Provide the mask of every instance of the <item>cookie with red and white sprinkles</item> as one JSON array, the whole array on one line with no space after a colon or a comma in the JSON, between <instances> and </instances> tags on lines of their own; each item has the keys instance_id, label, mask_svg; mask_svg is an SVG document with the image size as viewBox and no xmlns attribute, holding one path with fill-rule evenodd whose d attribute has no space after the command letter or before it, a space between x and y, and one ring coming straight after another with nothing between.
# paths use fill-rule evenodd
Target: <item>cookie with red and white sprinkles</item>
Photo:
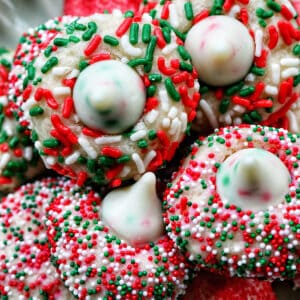
<instances>
[{"instance_id":1,"label":"cookie with red and white sprinkles","mask_svg":"<svg viewBox=\"0 0 300 300\"><path fill-rule=\"evenodd\" d=\"M184 256L178 252L173 241L163 233L161 209L161 204L155 193L155 178L153 173L147 173L133 186L114 190L102 200L98 194L89 188L85 189L66 183L64 191L55 198L47 210L48 237L52 247L52 260L57 267L65 284L76 298L83 299L174 299L185 291L189 273Z\"/></svg>"},{"instance_id":2,"label":"cookie with red and white sprinkles","mask_svg":"<svg viewBox=\"0 0 300 300\"><path fill-rule=\"evenodd\" d=\"M97 14L71 22L49 45L54 50L50 53L44 51L36 60L32 66L32 77L27 86L32 90L23 106L26 119L29 120L35 145L47 166L64 175L78 179L78 184L82 184L88 179L100 184L120 185L123 180L139 177L148 170L155 170L166 160L170 160L189 127L190 123L195 116L195 108L200 98L198 91L197 73L189 62L189 56L181 42L171 31L152 24L149 15L135 18L130 12L123 15L117 10L111 15L103 15Z\"/></svg>"},{"instance_id":3,"label":"cookie with red and white sprinkles","mask_svg":"<svg viewBox=\"0 0 300 300\"><path fill-rule=\"evenodd\" d=\"M12 57L12 53L4 50L0 48L0 52L4 52L0 56L0 193L10 191L22 183L38 174L43 169L37 150L35 150L29 136L29 133L24 126L15 120L14 115L15 104L11 101L8 100L9 74L11 67Z\"/></svg>"},{"instance_id":4,"label":"cookie with red and white sprinkles","mask_svg":"<svg viewBox=\"0 0 300 300\"><path fill-rule=\"evenodd\" d=\"M45 220L45 209L46 205L51 199L55 193L60 191L60 186L63 186L64 179L52 179L48 178L31 184L24 185L14 193L10 194L1 200L0 207L1 228L0 235L1 239L0 246L0 299L72 299L71 295L63 285L55 268L51 265L50 258L50 251L47 239L46 229L43 223Z\"/></svg>"},{"instance_id":5,"label":"cookie with red and white sprinkles","mask_svg":"<svg viewBox=\"0 0 300 300\"><path fill-rule=\"evenodd\" d=\"M201 132L207 128L204 124L209 124L211 129L227 125L238 125L242 123L262 123L268 126L284 115L298 98L300 78L299 44L300 34L296 21L297 12L289 0L280 1L246 0L241 1L227 0L223 1L197 0L192 1L174 0L157 6L150 14L161 20L161 25L186 33L185 46L191 55L193 66L198 70L201 88L201 95L195 128Z\"/></svg>"},{"instance_id":6,"label":"cookie with red and white sprinkles","mask_svg":"<svg viewBox=\"0 0 300 300\"><path fill-rule=\"evenodd\" d=\"M166 212L164 218L170 236L176 243L198 267L204 267L214 270L224 271L230 274L248 277L287 278L293 278L300 270L300 251L299 240L300 236L299 199L300 175L299 171L300 147L300 137L284 130L254 125L247 125L239 127L230 127L216 130L214 134L200 139L192 146L190 155L185 159L178 172L173 175L173 180L166 191L164 199Z\"/></svg>"}]
</instances>

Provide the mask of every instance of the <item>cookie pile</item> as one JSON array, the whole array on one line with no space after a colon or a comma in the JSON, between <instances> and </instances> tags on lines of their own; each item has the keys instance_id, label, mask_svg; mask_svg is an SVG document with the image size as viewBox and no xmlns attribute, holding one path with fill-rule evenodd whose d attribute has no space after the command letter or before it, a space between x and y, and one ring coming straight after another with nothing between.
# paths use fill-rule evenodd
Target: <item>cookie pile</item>
<instances>
[{"instance_id":1,"label":"cookie pile","mask_svg":"<svg viewBox=\"0 0 300 300\"><path fill-rule=\"evenodd\" d=\"M215 1L200 0L146 1L93 2L65 1L65 15L49 21L23 34L14 52L0 51L0 190L3 194L0 205L1 234L0 245L0 299L177 299L186 294L184 299L227 299L236 294L238 298L276 299L270 283L274 280L298 280L300 272L300 132L299 128L300 60L300 31L297 24L297 11L290 1L219 0Z\"/></svg>"}]
</instances>

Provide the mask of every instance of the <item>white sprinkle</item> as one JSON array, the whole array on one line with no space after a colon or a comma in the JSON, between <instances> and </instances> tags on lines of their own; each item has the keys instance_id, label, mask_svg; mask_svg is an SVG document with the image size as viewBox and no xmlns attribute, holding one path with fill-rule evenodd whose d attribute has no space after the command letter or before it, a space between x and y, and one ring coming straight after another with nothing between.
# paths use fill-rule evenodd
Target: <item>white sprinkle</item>
<instances>
[{"instance_id":1,"label":"white sprinkle","mask_svg":"<svg viewBox=\"0 0 300 300\"><path fill-rule=\"evenodd\" d=\"M46 162L48 166L53 166L56 162L57 161L55 157L51 156L50 156L46 158Z\"/></svg>"},{"instance_id":2,"label":"white sprinkle","mask_svg":"<svg viewBox=\"0 0 300 300\"><path fill-rule=\"evenodd\" d=\"M112 14L114 16L118 17L122 17L123 14L122 13L120 9L113 9Z\"/></svg>"},{"instance_id":3,"label":"white sprinkle","mask_svg":"<svg viewBox=\"0 0 300 300\"><path fill-rule=\"evenodd\" d=\"M210 124L213 128L218 128L218 121L215 114L214 113L212 109L209 104L208 104L206 100L202 99L201 98L199 105L202 110L206 116Z\"/></svg>"},{"instance_id":4,"label":"white sprinkle","mask_svg":"<svg viewBox=\"0 0 300 300\"><path fill-rule=\"evenodd\" d=\"M4 105L5 107L8 103L8 100L6 96L0 96L0 104Z\"/></svg>"},{"instance_id":5,"label":"white sprinkle","mask_svg":"<svg viewBox=\"0 0 300 300\"><path fill-rule=\"evenodd\" d=\"M238 117L236 118L235 118L233 122L235 124L233 125L238 125L242 124L242 119Z\"/></svg>"},{"instance_id":6,"label":"white sprinkle","mask_svg":"<svg viewBox=\"0 0 300 300\"><path fill-rule=\"evenodd\" d=\"M70 87L57 87L53 89L54 96L67 96L71 94L71 91Z\"/></svg>"},{"instance_id":7,"label":"white sprinkle","mask_svg":"<svg viewBox=\"0 0 300 300\"><path fill-rule=\"evenodd\" d=\"M55 67L52 69L52 73L56 76L64 76L70 73L73 70L69 67Z\"/></svg>"},{"instance_id":8,"label":"white sprinkle","mask_svg":"<svg viewBox=\"0 0 300 300\"><path fill-rule=\"evenodd\" d=\"M158 95L159 93L159 97L161 100L161 104L162 110L166 112L169 111L169 98L166 90L164 89L160 89Z\"/></svg>"},{"instance_id":9,"label":"white sprinkle","mask_svg":"<svg viewBox=\"0 0 300 300\"><path fill-rule=\"evenodd\" d=\"M134 142L139 140L140 139L144 138L146 136L147 132L146 130L140 130L136 132L130 136L130 140L134 141Z\"/></svg>"},{"instance_id":10,"label":"white sprinkle","mask_svg":"<svg viewBox=\"0 0 300 300\"><path fill-rule=\"evenodd\" d=\"M95 139L95 143L98 145L103 145L115 143L121 142L122 138L121 134L116 136L107 136L99 137Z\"/></svg>"},{"instance_id":11,"label":"white sprinkle","mask_svg":"<svg viewBox=\"0 0 300 300\"><path fill-rule=\"evenodd\" d=\"M163 128L169 128L169 127L171 123L170 119L168 118L163 118L163 120L161 122Z\"/></svg>"},{"instance_id":12,"label":"white sprinkle","mask_svg":"<svg viewBox=\"0 0 300 300\"><path fill-rule=\"evenodd\" d=\"M177 108L173 106L170 110L168 114L168 117L172 119L173 119L177 116L178 112L178 109Z\"/></svg>"},{"instance_id":13,"label":"white sprinkle","mask_svg":"<svg viewBox=\"0 0 300 300\"><path fill-rule=\"evenodd\" d=\"M245 78L245 81L250 82L254 82L256 78L256 77L253 73L249 73Z\"/></svg>"},{"instance_id":14,"label":"white sprinkle","mask_svg":"<svg viewBox=\"0 0 300 300\"><path fill-rule=\"evenodd\" d=\"M81 72L77 69L73 69L66 77L66 79L70 79L78 77L78 76L80 73Z\"/></svg>"},{"instance_id":15,"label":"white sprinkle","mask_svg":"<svg viewBox=\"0 0 300 300\"><path fill-rule=\"evenodd\" d=\"M152 22L152 18L149 14L145 13L142 15L142 21L146 23L151 23Z\"/></svg>"},{"instance_id":16,"label":"white sprinkle","mask_svg":"<svg viewBox=\"0 0 300 300\"><path fill-rule=\"evenodd\" d=\"M124 166L122 170L119 174L120 177L125 177L131 172L131 168L127 166Z\"/></svg>"},{"instance_id":17,"label":"white sprinkle","mask_svg":"<svg viewBox=\"0 0 300 300\"><path fill-rule=\"evenodd\" d=\"M182 112L180 116L180 117L182 123L181 132L185 132L187 128L187 124L188 120L187 115L185 112Z\"/></svg>"},{"instance_id":18,"label":"white sprinkle","mask_svg":"<svg viewBox=\"0 0 300 300\"><path fill-rule=\"evenodd\" d=\"M179 119L177 118L175 118L172 122L171 127L169 131L170 136L171 135L174 135L179 129L180 131L181 125L181 123Z\"/></svg>"},{"instance_id":19,"label":"white sprinkle","mask_svg":"<svg viewBox=\"0 0 300 300\"><path fill-rule=\"evenodd\" d=\"M179 18L176 7L175 6L172 2L169 6L169 19L170 23L174 28L178 28L179 24Z\"/></svg>"},{"instance_id":20,"label":"white sprinkle","mask_svg":"<svg viewBox=\"0 0 300 300\"><path fill-rule=\"evenodd\" d=\"M241 114L245 112L246 110L247 109L243 106L236 104L238 105L236 105L231 109L234 111Z\"/></svg>"},{"instance_id":21,"label":"white sprinkle","mask_svg":"<svg viewBox=\"0 0 300 300\"><path fill-rule=\"evenodd\" d=\"M28 146L29 147L25 147L23 153L24 158L28 161L30 161L32 159L33 155L33 151L32 147Z\"/></svg>"},{"instance_id":22,"label":"white sprinkle","mask_svg":"<svg viewBox=\"0 0 300 300\"><path fill-rule=\"evenodd\" d=\"M172 43L167 45L162 49L162 53L165 55L168 55L172 53L177 47L177 44L176 43Z\"/></svg>"},{"instance_id":23,"label":"white sprinkle","mask_svg":"<svg viewBox=\"0 0 300 300\"><path fill-rule=\"evenodd\" d=\"M224 120L227 125L231 125L232 123L232 119L229 113L226 113L224 116Z\"/></svg>"},{"instance_id":24,"label":"white sprinkle","mask_svg":"<svg viewBox=\"0 0 300 300\"><path fill-rule=\"evenodd\" d=\"M42 148L42 145L40 141L36 141L34 144L34 146L39 152Z\"/></svg>"},{"instance_id":25,"label":"white sprinkle","mask_svg":"<svg viewBox=\"0 0 300 300\"><path fill-rule=\"evenodd\" d=\"M36 105L36 102L34 98L32 97L30 98L25 102L21 104L23 105L21 107L23 111L29 111L32 106Z\"/></svg>"},{"instance_id":26,"label":"white sprinkle","mask_svg":"<svg viewBox=\"0 0 300 300\"><path fill-rule=\"evenodd\" d=\"M97 158L97 153L86 138L82 136L79 136L78 141L78 142L90 158L95 159Z\"/></svg>"},{"instance_id":27,"label":"white sprinkle","mask_svg":"<svg viewBox=\"0 0 300 300\"><path fill-rule=\"evenodd\" d=\"M299 128L297 119L295 114L290 110L287 112L287 116L289 123L289 131L294 132L294 133L299 132Z\"/></svg>"},{"instance_id":28,"label":"white sprinkle","mask_svg":"<svg viewBox=\"0 0 300 300\"><path fill-rule=\"evenodd\" d=\"M263 31L259 29L255 31L255 55L256 57L260 57L262 52L263 38Z\"/></svg>"},{"instance_id":29,"label":"white sprinkle","mask_svg":"<svg viewBox=\"0 0 300 300\"><path fill-rule=\"evenodd\" d=\"M284 78L284 79L298 75L299 71L299 68L293 67L289 68L288 68L282 71L281 74L282 78Z\"/></svg>"},{"instance_id":30,"label":"white sprinkle","mask_svg":"<svg viewBox=\"0 0 300 300\"><path fill-rule=\"evenodd\" d=\"M144 159L143 165L144 163L144 167L146 170L148 166L151 161L155 158L157 153L155 152L157 151L151 150L152 151L148 152Z\"/></svg>"},{"instance_id":31,"label":"white sprinkle","mask_svg":"<svg viewBox=\"0 0 300 300\"><path fill-rule=\"evenodd\" d=\"M288 58L283 58L280 60L280 64L283 66L290 67L295 67L299 66L300 63L300 59L298 58L290 57L286 57Z\"/></svg>"},{"instance_id":32,"label":"white sprinkle","mask_svg":"<svg viewBox=\"0 0 300 300\"><path fill-rule=\"evenodd\" d=\"M79 151L75 151L75 152L65 158L65 163L66 165L70 165L76 162L77 160L80 156L80 152Z\"/></svg>"},{"instance_id":33,"label":"white sprinkle","mask_svg":"<svg viewBox=\"0 0 300 300\"><path fill-rule=\"evenodd\" d=\"M160 113L156 110L152 110L144 116L146 122L148 122L150 124L154 123L156 120L159 114Z\"/></svg>"},{"instance_id":34,"label":"white sprinkle","mask_svg":"<svg viewBox=\"0 0 300 300\"><path fill-rule=\"evenodd\" d=\"M278 93L278 88L276 86L266 85L265 90L266 93L272 95L277 95Z\"/></svg>"},{"instance_id":35,"label":"white sprinkle","mask_svg":"<svg viewBox=\"0 0 300 300\"><path fill-rule=\"evenodd\" d=\"M9 161L10 159L10 155L9 153L5 153L1 155L0 158L0 170L4 168L5 168L5 167Z\"/></svg>"},{"instance_id":36,"label":"white sprinkle","mask_svg":"<svg viewBox=\"0 0 300 300\"><path fill-rule=\"evenodd\" d=\"M141 158L137 153L133 153L132 156L132 158L136 165L138 172L141 174L145 172L145 169L144 164Z\"/></svg>"},{"instance_id":37,"label":"white sprinkle","mask_svg":"<svg viewBox=\"0 0 300 300\"><path fill-rule=\"evenodd\" d=\"M134 57L142 55L142 49L137 47L132 46L132 45L129 41L129 37L128 35L124 35L121 39L121 45L125 53L127 53L129 55Z\"/></svg>"},{"instance_id":38,"label":"white sprinkle","mask_svg":"<svg viewBox=\"0 0 300 300\"><path fill-rule=\"evenodd\" d=\"M240 11L240 6L238 5L234 5L234 7L233 5L231 9L228 13L228 16L232 17L236 17L236 16Z\"/></svg>"},{"instance_id":39,"label":"white sprinkle","mask_svg":"<svg viewBox=\"0 0 300 300\"><path fill-rule=\"evenodd\" d=\"M280 81L280 65L278 64L271 64L271 70L272 78L272 82L275 84L273 85L278 85Z\"/></svg>"}]
</instances>

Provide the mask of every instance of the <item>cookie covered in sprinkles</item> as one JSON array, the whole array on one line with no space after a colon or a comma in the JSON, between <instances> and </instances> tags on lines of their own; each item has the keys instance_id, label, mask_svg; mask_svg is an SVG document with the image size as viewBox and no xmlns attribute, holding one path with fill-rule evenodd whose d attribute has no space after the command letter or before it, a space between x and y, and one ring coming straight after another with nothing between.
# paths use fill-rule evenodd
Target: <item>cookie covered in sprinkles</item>
<instances>
[{"instance_id":1,"label":"cookie covered in sprinkles","mask_svg":"<svg viewBox=\"0 0 300 300\"><path fill-rule=\"evenodd\" d=\"M47 166L61 174L78 179L77 183L82 184L88 179L100 184L120 185L124 179L137 178L147 171L153 171L171 158L195 116L195 109L200 98L196 72L189 61L189 56L181 42L171 31L152 24L151 17L145 15L136 18L130 12L123 15L119 12L115 12L111 15L103 15L97 14L71 22L51 43L51 53L45 51L38 57L33 65L35 75L28 85L31 89L30 95L22 106L25 113L25 119L29 121L35 144ZM129 74L114 72L121 66ZM132 101L132 96L136 97L136 102ZM37 85L32 84L38 80Z\"/></svg>"},{"instance_id":2,"label":"cookie covered in sprinkles","mask_svg":"<svg viewBox=\"0 0 300 300\"><path fill-rule=\"evenodd\" d=\"M64 287L59 275L51 264L50 259L50 249L47 239L46 228L44 224L47 204L56 193L59 192L64 184L65 179L46 178L30 184L25 184L14 193L9 194L1 200L0 207L1 228L0 235L0 261L1 265L0 272L0 298L4 300L14 299L51 299L55 300L64 299L68 300L73 298L69 291Z\"/></svg>"},{"instance_id":3,"label":"cookie covered in sprinkles","mask_svg":"<svg viewBox=\"0 0 300 300\"><path fill-rule=\"evenodd\" d=\"M29 131L26 131L26 126L24 126L16 120L14 113L16 104L8 99L9 79L9 75L12 65L12 59L13 53L0 48L1 55L0 53L0 193L5 193L12 190L29 179L40 173L43 169L37 150L35 150L31 141Z\"/></svg>"},{"instance_id":4,"label":"cookie covered in sprinkles","mask_svg":"<svg viewBox=\"0 0 300 300\"><path fill-rule=\"evenodd\" d=\"M206 138L200 138L191 148L191 153L183 162L178 172L173 175L173 180L166 191L164 199L166 212L164 218L169 235L197 266L204 267L214 271L225 271L231 276L236 275L246 277L265 277L269 279L282 278L294 278L300 271L299 257L300 253L299 240L300 236L299 201L299 163L300 137L285 130L255 125L244 125L240 127L221 128Z\"/></svg>"},{"instance_id":5,"label":"cookie covered in sprinkles","mask_svg":"<svg viewBox=\"0 0 300 300\"><path fill-rule=\"evenodd\" d=\"M67 182L62 192L55 197L47 210L47 217L48 237L51 244L52 261L58 269L65 284L76 298L84 299L175 299L185 292L187 281L190 275L187 262L183 255L179 252L174 243L164 232L162 224L161 204L155 193L155 182L151 173L147 173L140 180L130 187L113 190L102 200L96 192L89 188L80 188ZM150 209L142 209L146 207Z\"/></svg>"},{"instance_id":6,"label":"cookie covered in sprinkles","mask_svg":"<svg viewBox=\"0 0 300 300\"><path fill-rule=\"evenodd\" d=\"M227 125L238 125L242 123L261 123L268 126L275 124L279 118L283 117L299 97L300 62L299 57L300 50L299 46L300 32L296 23L297 12L290 1L265 1L261 0L231 1L190 0L192 1L175 0L165 2L155 7L150 13L158 19L162 25L171 28L181 36L186 35L185 47L190 52L193 64L198 70L201 88L201 98L197 115L197 121L194 128L205 134L207 129L206 123L207 121L212 129ZM254 52L250 43L244 41L250 38L254 43ZM228 25L235 22L236 26ZM223 19L228 19L225 24Z\"/></svg>"}]
</instances>

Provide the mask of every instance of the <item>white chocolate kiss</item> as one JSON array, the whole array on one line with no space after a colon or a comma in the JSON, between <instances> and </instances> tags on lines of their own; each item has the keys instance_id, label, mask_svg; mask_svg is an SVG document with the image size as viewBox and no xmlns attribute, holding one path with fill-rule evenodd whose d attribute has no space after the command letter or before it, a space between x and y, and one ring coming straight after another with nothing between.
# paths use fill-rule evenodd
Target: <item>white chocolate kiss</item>
<instances>
[{"instance_id":1,"label":"white chocolate kiss","mask_svg":"<svg viewBox=\"0 0 300 300\"><path fill-rule=\"evenodd\" d=\"M156 240L163 235L163 224L161 203L156 193L156 179L154 173L146 173L136 183L131 186L114 190L107 194L102 203L101 210L102 219L105 224L112 229L117 236L132 245L139 245Z\"/></svg>"},{"instance_id":2,"label":"white chocolate kiss","mask_svg":"<svg viewBox=\"0 0 300 300\"><path fill-rule=\"evenodd\" d=\"M281 160L273 154L265 150L259 149L244 149L234 153L225 160L219 169L217 175L217 191L224 203L233 204L243 209L257 211L267 209L271 206L274 206L284 201L285 194L289 192L290 175L288 170Z\"/></svg>"},{"instance_id":3,"label":"white chocolate kiss","mask_svg":"<svg viewBox=\"0 0 300 300\"><path fill-rule=\"evenodd\" d=\"M215 86L222 86L234 83L242 79L248 72L252 64L254 57L254 42L248 30L242 23L231 17L227 16L209 16L192 27L188 34L184 45L191 55L193 64L199 73L199 78L206 83Z\"/></svg>"},{"instance_id":4,"label":"white chocolate kiss","mask_svg":"<svg viewBox=\"0 0 300 300\"><path fill-rule=\"evenodd\" d=\"M75 85L73 95L76 112L83 123L91 128L102 131L108 134L114 134L121 133L135 125L142 114L146 99L145 88L142 80L134 70L122 62L114 60L108 60L99 62L87 67L79 76Z\"/></svg>"}]
</instances>

